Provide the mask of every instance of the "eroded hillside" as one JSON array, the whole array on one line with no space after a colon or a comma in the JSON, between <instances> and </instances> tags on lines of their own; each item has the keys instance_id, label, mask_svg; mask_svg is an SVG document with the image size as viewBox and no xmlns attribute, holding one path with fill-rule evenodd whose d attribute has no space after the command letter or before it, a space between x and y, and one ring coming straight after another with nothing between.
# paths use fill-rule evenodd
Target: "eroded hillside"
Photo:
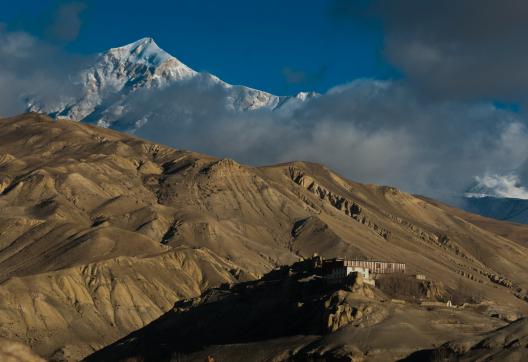
<instances>
[{"instance_id":1,"label":"eroded hillside","mask_svg":"<svg viewBox=\"0 0 528 362\"><path fill-rule=\"evenodd\" d=\"M145 325L170 309L176 301L198 295L208 288L223 283L257 278L279 265L290 264L300 258L313 255L372 258L405 262L410 272L422 273L452 289L460 289L518 312L527 313L528 272L524 269L528 251L524 242L516 240L515 235L523 235L524 227L501 224L501 237L491 228L447 207L386 187L352 183L320 165L299 162L256 168L187 151L172 149L109 130L68 121L55 121L34 113L0 121L0 326L0 335L27 343L43 356L75 360Z\"/></svg>"},{"instance_id":2,"label":"eroded hillside","mask_svg":"<svg viewBox=\"0 0 528 362\"><path fill-rule=\"evenodd\" d=\"M430 352L427 348L451 340L481 339L480 335L506 324L481 306L469 305L454 308L433 300L442 296L424 292L422 304L409 301L410 294L404 295L405 300L390 299L384 292L385 287L377 288L365 283L361 273L338 284L327 284L320 274L314 258L272 271L257 281L227 285L207 291L199 297L177 302L172 309L154 322L88 357L88 361L203 361L209 356L220 361L370 361L397 361ZM411 276L399 275L400 282L412 283L417 281ZM504 350L509 341L501 345L498 337L496 352ZM526 339L526 330L520 330L517 337ZM439 361L433 358L424 358L419 361ZM454 362L458 354L451 353Z\"/></svg>"}]
</instances>

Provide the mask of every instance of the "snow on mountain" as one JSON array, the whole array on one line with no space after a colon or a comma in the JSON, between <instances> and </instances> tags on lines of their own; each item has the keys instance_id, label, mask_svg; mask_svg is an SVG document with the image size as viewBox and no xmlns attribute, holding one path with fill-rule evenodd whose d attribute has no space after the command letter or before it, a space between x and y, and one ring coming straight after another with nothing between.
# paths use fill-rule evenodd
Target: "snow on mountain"
<instances>
[{"instance_id":1,"label":"snow on mountain","mask_svg":"<svg viewBox=\"0 0 528 362\"><path fill-rule=\"evenodd\" d=\"M528 199L528 190L522 186L519 177L514 174L510 174L508 175L486 175L481 177L479 176L476 177L474 186L469 189L465 194L466 197L473 198L491 197L502 198Z\"/></svg>"},{"instance_id":2,"label":"snow on mountain","mask_svg":"<svg viewBox=\"0 0 528 362\"><path fill-rule=\"evenodd\" d=\"M475 177L475 183L464 195L459 206L470 212L497 219L502 220L520 223L528 223L528 190L522 185L521 180L514 172L506 175L496 175L498 174L479 176Z\"/></svg>"},{"instance_id":3,"label":"snow on mountain","mask_svg":"<svg viewBox=\"0 0 528 362\"><path fill-rule=\"evenodd\" d=\"M55 117L82 121L116 129L133 132L151 120L153 113L148 109L144 109L144 114L134 122L122 118L131 107L132 96L140 91L162 90L172 85L185 83L198 78L210 87L219 87L225 95L225 107L238 113L262 109L290 111L318 94L303 92L291 97L278 96L262 91L243 86L229 84L212 75L197 72L157 46L152 38L144 38L130 44L109 50L99 55L94 64L73 77L73 81L81 88L81 96L69 99L65 102L58 104L45 104L36 97L31 98L27 105L28 110L50 114Z\"/></svg>"}]
</instances>

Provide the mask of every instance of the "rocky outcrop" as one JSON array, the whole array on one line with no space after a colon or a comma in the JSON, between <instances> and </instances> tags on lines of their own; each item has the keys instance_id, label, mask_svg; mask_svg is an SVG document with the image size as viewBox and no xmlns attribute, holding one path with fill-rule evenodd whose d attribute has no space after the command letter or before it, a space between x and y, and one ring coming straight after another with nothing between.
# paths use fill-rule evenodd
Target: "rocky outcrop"
<instances>
[{"instance_id":1,"label":"rocky outcrop","mask_svg":"<svg viewBox=\"0 0 528 362\"><path fill-rule=\"evenodd\" d=\"M495 283L510 289L514 287L514 283L510 280L506 278L505 277L495 273L486 271L481 271L481 273L489 278L489 280Z\"/></svg>"},{"instance_id":2,"label":"rocky outcrop","mask_svg":"<svg viewBox=\"0 0 528 362\"><path fill-rule=\"evenodd\" d=\"M228 173L233 172L241 172L246 173L244 168L234 160L225 158L227 159L223 159L216 161L212 162L203 168L200 172L203 174L212 176L219 177L227 176Z\"/></svg>"},{"instance_id":3,"label":"rocky outcrop","mask_svg":"<svg viewBox=\"0 0 528 362\"><path fill-rule=\"evenodd\" d=\"M421 239L429 242L438 243L439 237L435 234L427 231L404 219L400 217L387 212L383 212L386 217L387 217L396 223L403 226L405 228L410 231ZM384 187L387 189L396 189L390 188Z\"/></svg>"},{"instance_id":4,"label":"rocky outcrop","mask_svg":"<svg viewBox=\"0 0 528 362\"><path fill-rule=\"evenodd\" d=\"M5 191L11 183L12 182L11 178L6 176L0 175L0 195L4 193L4 189Z\"/></svg>"},{"instance_id":5,"label":"rocky outcrop","mask_svg":"<svg viewBox=\"0 0 528 362\"><path fill-rule=\"evenodd\" d=\"M290 177L294 182L307 190L329 204L335 209L350 217L354 220L364 225L386 240L390 239L390 231L376 223L371 219L358 203L335 193L334 193L321 185L313 178L311 176L307 175L301 170L294 167L289 167L289 173ZM313 207L315 205L311 204L309 205Z\"/></svg>"},{"instance_id":6,"label":"rocky outcrop","mask_svg":"<svg viewBox=\"0 0 528 362\"><path fill-rule=\"evenodd\" d=\"M516 297L527 302L528 302L528 290L520 287L517 287L514 294Z\"/></svg>"},{"instance_id":7,"label":"rocky outcrop","mask_svg":"<svg viewBox=\"0 0 528 362\"><path fill-rule=\"evenodd\" d=\"M364 302L360 303L351 301L349 297L356 297L358 292L352 292L341 290L336 292L324 302L323 323L324 323L323 330L327 333L331 333L351 324L358 327L363 327L378 323L386 317L386 311L372 303ZM373 297L371 290L370 295Z\"/></svg>"}]
</instances>

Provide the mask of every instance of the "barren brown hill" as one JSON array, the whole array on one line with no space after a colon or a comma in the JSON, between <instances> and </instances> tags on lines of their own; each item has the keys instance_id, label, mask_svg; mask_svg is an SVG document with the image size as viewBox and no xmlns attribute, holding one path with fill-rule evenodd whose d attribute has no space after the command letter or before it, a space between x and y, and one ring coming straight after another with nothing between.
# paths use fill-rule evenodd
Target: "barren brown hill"
<instances>
[{"instance_id":1,"label":"barren brown hill","mask_svg":"<svg viewBox=\"0 0 528 362\"><path fill-rule=\"evenodd\" d=\"M426 350L418 351L411 355L407 360L408 362L429 361L439 361L437 360L466 362L475 361L494 361L498 362L505 361L516 361L520 362L525 361L528 355L528 320L524 317L510 324L481 335L448 342L438 348Z\"/></svg>"},{"instance_id":2,"label":"barren brown hill","mask_svg":"<svg viewBox=\"0 0 528 362\"><path fill-rule=\"evenodd\" d=\"M479 215L470 213L466 211L459 209L453 207L423 196L416 196L443 209L448 212L458 216L481 228L520 243L525 246L528 245L528 229L525 224L521 224L493 219Z\"/></svg>"},{"instance_id":3,"label":"barren brown hill","mask_svg":"<svg viewBox=\"0 0 528 362\"><path fill-rule=\"evenodd\" d=\"M416 290L428 301L416 304L401 289L397 291L406 300L397 300L389 298L390 290L380 282L379 289L366 284L361 276L342 284L326 284L315 266L310 269L310 263L317 259L310 259L270 272L258 281L241 283L208 290L198 298L177 302L173 309L152 323L88 357L87 361L204 361L210 356L220 361L395 361L406 359L421 361L444 361L433 347L447 340L455 340L456 345L466 346L470 340L482 340L490 330L505 326L505 322L489 314L491 305L466 305L454 308L433 300L445 297L447 292L439 285L426 281L418 281L410 276L391 276L400 280L400 285L417 283L424 287ZM496 337L495 353L502 351L518 337L519 353L525 351L524 341L528 336L528 330L515 328L517 334L505 342ZM457 353L445 354L450 356L456 361Z\"/></svg>"},{"instance_id":4,"label":"barren brown hill","mask_svg":"<svg viewBox=\"0 0 528 362\"><path fill-rule=\"evenodd\" d=\"M475 223L454 210L388 187L354 183L317 164L299 162L256 168L191 152L172 149L116 132L69 121L53 121L45 116L27 114L0 122L0 335L27 343L42 356L74 360L102 347L147 324L171 308L177 300L198 295L211 286L259 277L273 268L318 253L326 257L339 256L370 258L406 262L410 273L419 272L453 290L463 290L465 297L485 299L515 313L528 313L525 297L528 288L527 249L524 243L507 238L515 233L524 233L523 226L500 223L500 230Z\"/></svg>"}]
</instances>

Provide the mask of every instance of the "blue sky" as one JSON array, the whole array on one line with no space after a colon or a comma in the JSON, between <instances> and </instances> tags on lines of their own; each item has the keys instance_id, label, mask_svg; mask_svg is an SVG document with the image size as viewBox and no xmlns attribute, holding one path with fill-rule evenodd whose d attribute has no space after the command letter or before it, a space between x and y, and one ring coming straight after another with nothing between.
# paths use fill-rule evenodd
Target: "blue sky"
<instances>
[{"instance_id":1,"label":"blue sky","mask_svg":"<svg viewBox=\"0 0 528 362\"><path fill-rule=\"evenodd\" d=\"M323 92L332 87L359 78L392 78L395 73L383 58L383 35L380 29L352 19L339 19L332 11L332 1L276 1L254 2L237 0L229 1L155 1L119 0L115 1L89 1L77 2L80 6L77 13L80 21L79 33L66 41L58 41L46 30L54 22L61 7L75 2L55 1L27 1L7 2L2 7L0 21L7 25L7 30L23 30L48 41L57 43L69 51L79 53L93 53L131 42L146 36L154 37L159 46L197 70L210 72L231 83L243 84L282 95L304 90Z\"/></svg>"}]
</instances>

